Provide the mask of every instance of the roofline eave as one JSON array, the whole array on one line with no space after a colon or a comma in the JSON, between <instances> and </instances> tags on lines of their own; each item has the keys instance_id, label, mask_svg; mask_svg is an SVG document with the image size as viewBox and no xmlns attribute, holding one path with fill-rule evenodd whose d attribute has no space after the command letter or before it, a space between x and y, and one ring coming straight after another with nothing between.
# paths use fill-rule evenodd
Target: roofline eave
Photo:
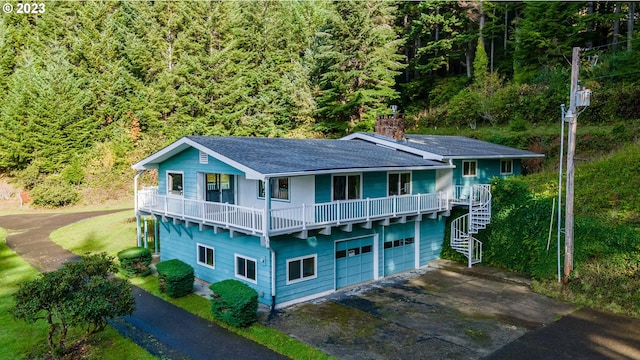
<instances>
[{"instance_id":1,"label":"roofline eave","mask_svg":"<svg viewBox=\"0 0 640 360\"><path fill-rule=\"evenodd\" d=\"M272 173L265 174L263 175L270 178L277 177L289 177L311 175L336 174L357 173L365 172L388 171L402 171L425 170L452 169L456 166L447 164L447 165L424 166L396 167L386 167L364 168L329 169L310 170L290 172Z\"/></svg>"}]
</instances>

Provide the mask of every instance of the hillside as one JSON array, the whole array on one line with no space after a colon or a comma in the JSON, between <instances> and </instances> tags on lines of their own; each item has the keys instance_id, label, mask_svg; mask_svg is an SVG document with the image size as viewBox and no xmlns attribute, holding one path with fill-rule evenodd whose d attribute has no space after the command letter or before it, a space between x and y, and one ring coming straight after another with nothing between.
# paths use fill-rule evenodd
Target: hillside
<instances>
[{"instance_id":1,"label":"hillside","mask_svg":"<svg viewBox=\"0 0 640 360\"><path fill-rule=\"evenodd\" d=\"M602 141L588 145L585 149L605 154L610 142L637 129L632 122L640 117L640 66L637 60L637 8L626 2L550 2L432 1L400 3L381 1L352 1L148 2L128 1L48 2L42 11L32 14L6 13L0 20L0 172L15 177L16 187L31 190L34 204L50 207L116 198L128 191L132 163L184 135L218 135L296 137L337 137L353 131L370 130L377 115L389 112L394 104L423 132L437 132L444 128L478 138L491 133L487 140L554 154L554 132L531 136L538 128L549 129L558 121L560 103L568 103L569 58L573 46L582 47L580 82L593 90L592 104L579 118L591 128L580 141ZM597 127L611 128L619 125L617 133L605 134Z\"/></svg>"}]
</instances>

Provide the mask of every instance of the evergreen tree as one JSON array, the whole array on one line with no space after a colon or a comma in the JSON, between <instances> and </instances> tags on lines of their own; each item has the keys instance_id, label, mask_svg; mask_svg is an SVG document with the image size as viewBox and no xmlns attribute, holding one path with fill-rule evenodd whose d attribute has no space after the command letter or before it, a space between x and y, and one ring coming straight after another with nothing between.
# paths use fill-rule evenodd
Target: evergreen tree
<instances>
[{"instance_id":1,"label":"evergreen tree","mask_svg":"<svg viewBox=\"0 0 640 360\"><path fill-rule=\"evenodd\" d=\"M82 152L93 143L96 125L84 109L92 100L92 94L85 89L87 83L73 75L68 62L62 52L54 50L47 61L36 57L28 57L25 63L18 68L9 81L9 91L5 102L0 110L0 124L3 129L10 129L0 134L0 150L3 159L0 166L4 168L23 168L35 159L39 160L41 173L50 173L61 170L75 153Z\"/></svg>"},{"instance_id":2,"label":"evergreen tree","mask_svg":"<svg viewBox=\"0 0 640 360\"><path fill-rule=\"evenodd\" d=\"M357 129L371 129L376 115L386 112L389 104L400 96L394 88L396 76L400 74L402 56L397 53L402 43L392 27L395 8L385 1L356 2L334 2L325 27L316 37L317 44L315 50L317 84L321 92L317 99L319 115L322 121L319 128L330 132Z\"/></svg>"},{"instance_id":3,"label":"evergreen tree","mask_svg":"<svg viewBox=\"0 0 640 360\"><path fill-rule=\"evenodd\" d=\"M584 5L578 2L526 2L523 18L520 22L516 32L516 46L514 54L514 80L518 83L530 81L541 66L549 66L565 62L565 56L571 53L571 47L582 45L579 39L579 32L583 30L577 26L579 11Z\"/></svg>"}]
</instances>

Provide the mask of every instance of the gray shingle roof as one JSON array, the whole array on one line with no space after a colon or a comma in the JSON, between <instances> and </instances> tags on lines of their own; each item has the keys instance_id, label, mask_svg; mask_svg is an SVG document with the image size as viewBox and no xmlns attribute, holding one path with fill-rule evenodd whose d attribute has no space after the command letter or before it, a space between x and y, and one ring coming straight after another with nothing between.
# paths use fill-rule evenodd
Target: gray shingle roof
<instances>
[{"instance_id":1,"label":"gray shingle roof","mask_svg":"<svg viewBox=\"0 0 640 360\"><path fill-rule=\"evenodd\" d=\"M373 133L362 133L362 135L368 136L378 140L389 141L423 151L439 155L445 158L517 158L543 157L543 155L528 151L465 137L457 136L422 135L406 134L406 140L401 140L397 141L388 137Z\"/></svg>"},{"instance_id":2,"label":"gray shingle roof","mask_svg":"<svg viewBox=\"0 0 640 360\"><path fill-rule=\"evenodd\" d=\"M314 172L326 170L362 170L379 168L436 167L447 166L441 162L430 160L426 160L420 157L380 146L368 142L356 140L352 141L272 138L238 137L218 137L188 136L187 139L199 144L214 152L248 167L264 175L306 172Z\"/></svg>"}]
</instances>

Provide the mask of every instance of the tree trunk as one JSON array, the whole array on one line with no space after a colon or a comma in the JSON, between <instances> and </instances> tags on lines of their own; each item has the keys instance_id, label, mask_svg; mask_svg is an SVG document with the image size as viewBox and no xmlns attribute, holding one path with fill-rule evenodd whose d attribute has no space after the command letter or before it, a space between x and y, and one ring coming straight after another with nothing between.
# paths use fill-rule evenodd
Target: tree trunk
<instances>
[{"instance_id":1,"label":"tree trunk","mask_svg":"<svg viewBox=\"0 0 640 360\"><path fill-rule=\"evenodd\" d=\"M635 6L635 2L629 2L628 20L627 39L627 51L630 52L632 51L632 41L634 24Z\"/></svg>"},{"instance_id":2,"label":"tree trunk","mask_svg":"<svg viewBox=\"0 0 640 360\"><path fill-rule=\"evenodd\" d=\"M616 3L615 6L614 15L615 13L615 18L613 26L613 38L612 40L614 52L617 48L617 43L619 35L620 25L620 20L619 15L621 10L621 6L620 3Z\"/></svg>"},{"instance_id":3,"label":"tree trunk","mask_svg":"<svg viewBox=\"0 0 640 360\"><path fill-rule=\"evenodd\" d=\"M506 54L508 42L508 5L505 5L504 27L504 42L503 46L505 54Z\"/></svg>"}]
</instances>

